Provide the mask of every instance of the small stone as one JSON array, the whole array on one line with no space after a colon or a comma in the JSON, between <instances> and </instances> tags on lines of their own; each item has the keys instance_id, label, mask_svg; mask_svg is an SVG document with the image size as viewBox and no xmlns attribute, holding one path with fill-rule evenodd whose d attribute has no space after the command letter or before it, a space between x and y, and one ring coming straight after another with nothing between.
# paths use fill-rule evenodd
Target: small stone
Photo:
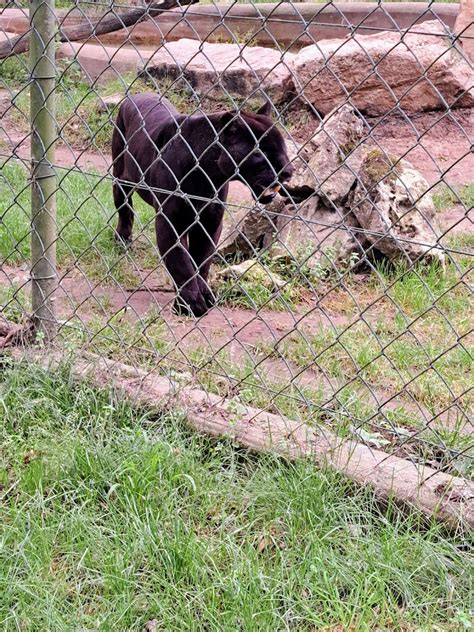
<instances>
[{"instance_id":1,"label":"small stone","mask_svg":"<svg viewBox=\"0 0 474 632\"><path fill-rule=\"evenodd\" d=\"M286 281L276 274L269 270L256 260L247 260L238 264L229 266L217 272L216 276L224 280L242 280L248 282L258 283L269 289L280 289L286 285Z\"/></svg>"},{"instance_id":2,"label":"small stone","mask_svg":"<svg viewBox=\"0 0 474 632\"><path fill-rule=\"evenodd\" d=\"M97 108L97 112L102 113L108 113L116 110L123 100L125 98L123 94L113 94L113 95L101 97L103 96L98 96Z\"/></svg>"}]
</instances>

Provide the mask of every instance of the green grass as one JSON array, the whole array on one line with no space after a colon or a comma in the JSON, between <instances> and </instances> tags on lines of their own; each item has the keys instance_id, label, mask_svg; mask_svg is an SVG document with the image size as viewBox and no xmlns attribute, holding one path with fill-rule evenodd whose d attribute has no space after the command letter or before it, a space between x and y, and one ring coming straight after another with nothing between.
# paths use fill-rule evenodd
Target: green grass
<instances>
[{"instance_id":1,"label":"green grass","mask_svg":"<svg viewBox=\"0 0 474 632\"><path fill-rule=\"evenodd\" d=\"M435 266L407 271L400 267L388 269L383 267L367 281L375 296L387 295L391 300L384 299L385 306L397 310L394 318L383 318L384 306L380 306L381 313L378 322L367 324L360 320L355 325L335 327L332 331L326 328L313 335L296 334L277 345L277 351L304 368L315 363L322 370L333 377L343 379L359 377L372 385L393 390L407 389L416 400L435 407L448 404L455 394L460 396L468 391L474 375L473 342L469 332L471 328L472 296L468 283L459 283L459 276L468 274L471 263L467 260L459 260L459 271L451 265L444 276Z\"/></svg>"},{"instance_id":2,"label":"green grass","mask_svg":"<svg viewBox=\"0 0 474 632\"><path fill-rule=\"evenodd\" d=\"M211 441L187 432L180 417L154 415L132 407L109 392L72 385L66 371L52 376L29 366L3 365L0 385L1 487L0 522L0 616L4 629L41 630L83 629L139 630L153 618L161 630L321 630L332 625L354 630L461 629L469 625L470 561L463 530L448 536L438 524L425 525L416 513L405 514L393 504L378 504L370 488L358 489L339 476L318 470L309 462L288 463L273 457L251 455L224 441Z\"/></svg>"},{"instance_id":3,"label":"green grass","mask_svg":"<svg viewBox=\"0 0 474 632\"><path fill-rule=\"evenodd\" d=\"M0 88L9 90L13 88L17 88L26 84L29 75L28 58L24 55L17 55L12 57L0 60Z\"/></svg>"},{"instance_id":4,"label":"green grass","mask_svg":"<svg viewBox=\"0 0 474 632\"><path fill-rule=\"evenodd\" d=\"M437 210L443 210L461 203L468 209L474 207L474 184L470 183L459 187L449 187L445 185L438 187L433 196L434 205Z\"/></svg>"},{"instance_id":5,"label":"green grass","mask_svg":"<svg viewBox=\"0 0 474 632\"><path fill-rule=\"evenodd\" d=\"M384 294L390 298L390 302L396 307L400 318L404 316L411 318L439 314L451 317L458 315L462 318L466 316L472 306L472 294L468 285L472 267L472 258L467 256L459 256L452 262L448 264L446 272L442 272L437 265L424 266L418 265L408 269L403 265L380 265L376 273L369 278L369 288L380 294Z\"/></svg>"},{"instance_id":6,"label":"green grass","mask_svg":"<svg viewBox=\"0 0 474 632\"><path fill-rule=\"evenodd\" d=\"M430 331L432 342L425 330L400 331L400 337L394 335L389 326L376 325L377 335L356 325L340 335L323 329L320 334L295 334L274 347L256 339L254 352L238 360L229 348L211 340L208 345L176 344L172 328L155 309L137 321L122 311L111 317L111 308L103 307L85 322L75 318L70 319L60 332L63 347L70 350L89 350L102 357L108 357L174 377L180 384L195 386L229 399L236 415L248 405L319 428L325 428L342 437L356 438L390 452L410 454L421 462L438 463L448 471L469 477L474 471L472 440L465 428L466 422L461 409L469 413L473 397L468 392L473 376L472 343L465 337L462 345L456 344L456 337L445 332L442 337L434 326ZM300 383L284 370L259 364L261 359L274 357L292 362L294 375L310 366L341 386L337 394L315 373L313 382ZM418 401L434 416L443 409L458 394L458 419L451 414L449 429L437 423L429 425L413 403ZM374 389L380 393L397 393L397 407L380 409L379 402L373 395Z\"/></svg>"},{"instance_id":7,"label":"green grass","mask_svg":"<svg viewBox=\"0 0 474 632\"><path fill-rule=\"evenodd\" d=\"M118 106L111 107L108 112L101 109L99 97L132 94L144 92L158 92L167 98L179 111L193 114L200 105L208 111L233 106L232 99L223 96L222 101L200 100L191 90L181 87L175 82L166 79L156 80L150 77L146 80L137 77L136 73L130 72L101 86L91 86L85 82L77 61L59 61L57 65L57 87L55 91L55 101L57 128L60 143L86 150L97 151L109 151L114 121L118 110ZM5 60L0 66L0 86L11 93L13 107L9 110L8 115L14 124L26 133L29 128L29 92L26 88L28 76L28 60L24 55ZM250 105L257 103L254 99Z\"/></svg>"},{"instance_id":8,"label":"green grass","mask_svg":"<svg viewBox=\"0 0 474 632\"><path fill-rule=\"evenodd\" d=\"M127 252L117 246L112 235L117 219L112 197L112 187L109 179L96 175L58 169L57 217L58 237L57 248L59 265L64 268L73 263L77 266L83 266L93 279L100 280L110 273L109 279L125 285L137 282L138 266L148 262L149 267L156 265L157 259L153 226L154 210L135 196L135 204L137 211L137 232L142 229L145 236L135 248ZM26 170L19 164L7 161L0 173L0 256L4 262L13 265L28 259L30 251L30 222L29 215L30 189Z\"/></svg>"},{"instance_id":9,"label":"green grass","mask_svg":"<svg viewBox=\"0 0 474 632\"><path fill-rule=\"evenodd\" d=\"M348 329L341 327L339 331L322 330L309 338L295 335L292 341L278 345L284 357L296 361L302 368L314 364L330 376L346 380L358 377L374 387L385 388L392 392L404 391L412 394L415 399L430 406L441 407L448 404L457 395L461 406L463 402L467 409L472 399L467 395L474 376L474 345L467 339L464 345L456 345L455 339L447 341L441 337L434 340L409 330L397 335L361 324L357 324Z\"/></svg>"},{"instance_id":10,"label":"green grass","mask_svg":"<svg viewBox=\"0 0 474 632\"><path fill-rule=\"evenodd\" d=\"M55 103L58 134L61 142L84 149L109 150L113 126L112 122L116 115L116 109L109 112L99 111L99 96L109 96L116 93L125 94L126 90L133 93L151 90L149 86L130 73L99 88L93 88L84 82L78 62L60 61L58 65L58 76L55 94ZM23 56L19 56L5 61L10 62L0 74L0 83L12 92L12 102L14 106L9 113L14 123L26 132L29 125L29 95L27 90L23 89L27 78L24 71L27 67L27 59Z\"/></svg>"}]
</instances>

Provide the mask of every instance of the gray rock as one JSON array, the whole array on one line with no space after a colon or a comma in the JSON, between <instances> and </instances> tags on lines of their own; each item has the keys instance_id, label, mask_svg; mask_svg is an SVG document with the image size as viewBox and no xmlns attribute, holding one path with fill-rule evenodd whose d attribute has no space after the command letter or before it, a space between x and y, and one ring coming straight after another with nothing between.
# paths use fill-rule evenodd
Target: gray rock
<instances>
[{"instance_id":1,"label":"gray rock","mask_svg":"<svg viewBox=\"0 0 474 632\"><path fill-rule=\"evenodd\" d=\"M252 259L261 248L271 249L273 255L297 261L319 275L334 266L345 266L364 260L384 257L391 261L407 260L413 262L422 259L435 260L444 265L444 253L438 244L439 234L433 202L427 182L408 162L388 156L378 148L360 144L363 134L362 123L349 106L345 105L325 118L313 139L290 156L295 167L295 173L286 187L287 192L294 195L296 202L280 198L268 207L240 208L226 219L219 253L226 256L233 255Z\"/></svg>"},{"instance_id":2,"label":"gray rock","mask_svg":"<svg viewBox=\"0 0 474 632\"><path fill-rule=\"evenodd\" d=\"M357 230L360 226L352 213L346 209L329 210L316 195L299 205L287 205L278 222L279 228L272 249L272 255L290 260L297 261L300 267L307 268L310 273L320 276L324 274L335 266L348 265L363 257L363 249Z\"/></svg>"},{"instance_id":3,"label":"gray rock","mask_svg":"<svg viewBox=\"0 0 474 632\"><path fill-rule=\"evenodd\" d=\"M307 198L302 204L293 204L281 197L267 207L256 206L250 210L246 208L230 212L225 221L219 253L226 256L254 257L259 249L272 247L273 255L305 262L307 266L320 269L322 265L331 266L334 262L343 260L355 252L361 253L362 249L352 229L358 225L354 217L341 207L354 183L364 156L360 143L364 133L363 123L350 106L346 105L336 111L332 112L324 119L315 135L303 146L288 146L288 153L295 170L292 178L285 186L287 193L296 199Z\"/></svg>"},{"instance_id":4,"label":"gray rock","mask_svg":"<svg viewBox=\"0 0 474 632\"><path fill-rule=\"evenodd\" d=\"M348 202L351 210L364 232L365 239L379 252L391 261L400 260L407 260L412 263L421 259L438 261L444 267L445 255L439 244L440 231L438 225L434 206L428 183L407 161L390 159L379 149L367 148L356 186Z\"/></svg>"},{"instance_id":5,"label":"gray rock","mask_svg":"<svg viewBox=\"0 0 474 632\"><path fill-rule=\"evenodd\" d=\"M232 265L220 270L215 275L223 280L245 280L246 282L257 283L268 289L282 289L287 283L284 279L264 266L258 261L254 259L248 259L238 264Z\"/></svg>"},{"instance_id":6,"label":"gray rock","mask_svg":"<svg viewBox=\"0 0 474 632\"><path fill-rule=\"evenodd\" d=\"M285 96L284 86L290 77L289 62L294 58L294 54L256 46L247 46L243 47L238 44L202 42L190 39L181 39L174 42L167 42L156 51L141 70L142 74L161 79L170 79L181 87L187 88L192 87L194 91L207 96L220 98L227 95L234 97L243 97L252 95L262 90L276 102Z\"/></svg>"},{"instance_id":7,"label":"gray rock","mask_svg":"<svg viewBox=\"0 0 474 632\"><path fill-rule=\"evenodd\" d=\"M287 205L278 219L278 230L275 248L280 254L286 254L315 270L327 269L334 265L343 266L363 260L373 260L381 256L392 262L405 261L412 263L419 260L436 261L444 267L445 255L439 244L440 231L437 224L434 206L428 183L408 162L389 158L378 148L365 147L362 151L362 157L354 188L341 206L330 209L319 196L314 195L303 203L295 206Z\"/></svg>"},{"instance_id":8,"label":"gray rock","mask_svg":"<svg viewBox=\"0 0 474 632\"><path fill-rule=\"evenodd\" d=\"M328 114L324 119L315 135L294 155L292 160L295 171L291 181L284 187L291 193L311 193L317 191L319 195L336 204L341 203L348 194L357 176L363 157L361 141L364 136L364 127L362 121L350 106L346 104Z\"/></svg>"},{"instance_id":9,"label":"gray rock","mask_svg":"<svg viewBox=\"0 0 474 632\"><path fill-rule=\"evenodd\" d=\"M276 215L283 210L285 203L282 198L278 198L273 202L266 206L256 204L252 206L245 205L241 207L230 205L226 211L224 218L223 228L218 250L218 255L223 257L236 256L240 258L251 258L256 256L257 252L270 246L278 229Z\"/></svg>"},{"instance_id":10,"label":"gray rock","mask_svg":"<svg viewBox=\"0 0 474 632\"><path fill-rule=\"evenodd\" d=\"M88 44L81 42L67 42L60 45L57 51L57 57L74 60L79 64L86 81L96 84L105 84L112 80L119 79L129 72L136 72L139 64L143 65L153 53L149 50L124 47L116 48L103 45Z\"/></svg>"}]
</instances>

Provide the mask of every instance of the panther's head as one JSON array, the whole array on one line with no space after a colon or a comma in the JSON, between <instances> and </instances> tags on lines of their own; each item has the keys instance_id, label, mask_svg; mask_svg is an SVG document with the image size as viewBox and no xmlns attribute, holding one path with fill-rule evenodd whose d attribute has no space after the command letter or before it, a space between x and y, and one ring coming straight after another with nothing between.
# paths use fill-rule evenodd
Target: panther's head
<instances>
[{"instance_id":1,"label":"panther's head","mask_svg":"<svg viewBox=\"0 0 474 632\"><path fill-rule=\"evenodd\" d=\"M268 204L274 199L282 185L290 179L293 173L293 168L289 160L284 139L271 117L272 105L268 102L255 113L230 111L222 114L220 139L222 151L218 163L222 173L232 173L231 179L238 179L249 187L258 201L263 204Z\"/></svg>"}]
</instances>

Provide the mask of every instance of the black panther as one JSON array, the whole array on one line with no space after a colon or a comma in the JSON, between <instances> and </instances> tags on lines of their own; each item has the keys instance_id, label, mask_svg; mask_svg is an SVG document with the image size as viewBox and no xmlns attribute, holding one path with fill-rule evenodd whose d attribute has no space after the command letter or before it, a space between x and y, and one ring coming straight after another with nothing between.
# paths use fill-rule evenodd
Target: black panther
<instances>
[{"instance_id":1,"label":"black panther","mask_svg":"<svg viewBox=\"0 0 474 632\"><path fill-rule=\"evenodd\" d=\"M156 234L159 251L177 287L175 309L178 313L199 316L205 314L214 303L214 296L207 282L211 262L220 236L229 181L240 180L250 188L255 198L263 205L271 202L282 184L290 178L292 173L283 137L270 118L271 104L267 102L257 113L230 111L208 114L182 115L167 100L158 94L140 94L125 98L119 110L112 140L114 202L119 215L116 236L119 241L131 241L134 216L132 196L135 191L156 210Z\"/></svg>"}]
</instances>

